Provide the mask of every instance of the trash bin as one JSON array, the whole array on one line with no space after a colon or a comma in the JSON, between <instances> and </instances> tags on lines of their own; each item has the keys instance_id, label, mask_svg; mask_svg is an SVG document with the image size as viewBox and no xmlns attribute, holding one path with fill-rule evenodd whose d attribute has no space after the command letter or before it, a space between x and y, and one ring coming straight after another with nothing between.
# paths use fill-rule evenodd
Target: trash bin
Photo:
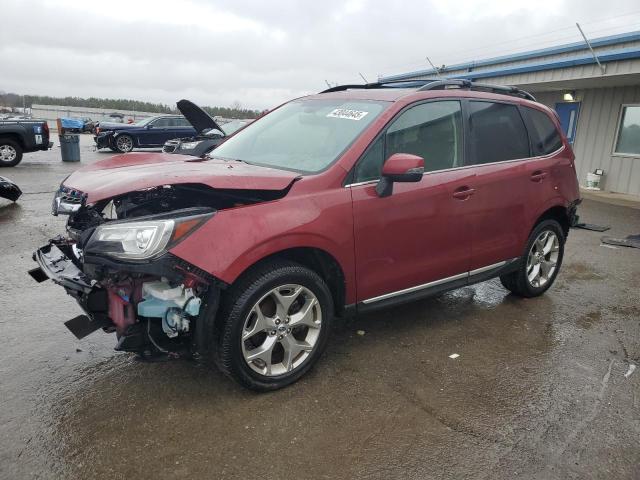
<instances>
[{"instance_id":1,"label":"trash bin","mask_svg":"<svg viewBox=\"0 0 640 480\"><path fill-rule=\"evenodd\" d=\"M587 175L586 182L586 186L588 189L599 190L601 189L601 179L602 175L599 175L595 173L588 172Z\"/></svg>"},{"instance_id":2,"label":"trash bin","mask_svg":"<svg viewBox=\"0 0 640 480\"><path fill-rule=\"evenodd\" d=\"M80 146L79 148L80 135L74 134L63 134L59 135L59 139L61 148L61 153L62 161L67 162L80 162Z\"/></svg>"}]
</instances>

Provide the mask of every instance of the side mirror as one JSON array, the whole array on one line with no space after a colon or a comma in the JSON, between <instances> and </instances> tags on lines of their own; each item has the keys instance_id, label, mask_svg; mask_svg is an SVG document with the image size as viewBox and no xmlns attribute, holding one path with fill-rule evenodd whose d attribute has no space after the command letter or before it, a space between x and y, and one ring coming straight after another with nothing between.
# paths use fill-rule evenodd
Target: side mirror
<instances>
[{"instance_id":1,"label":"side mirror","mask_svg":"<svg viewBox=\"0 0 640 480\"><path fill-rule=\"evenodd\" d=\"M147 124L146 127L146 129L152 129L153 127L153 125L151 124Z\"/></svg>"},{"instance_id":2,"label":"side mirror","mask_svg":"<svg viewBox=\"0 0 640 480\"><path fill-rule=\"evenodd\" d=\"M382 170L381 178L376 187L376 191L379 197L385 197L391 195L393 191L393 182L418 182L423 178L424 168L424 158L415 155L403 153L397 153L390 156L384 163Z\"/></svg>"}]
</instances>

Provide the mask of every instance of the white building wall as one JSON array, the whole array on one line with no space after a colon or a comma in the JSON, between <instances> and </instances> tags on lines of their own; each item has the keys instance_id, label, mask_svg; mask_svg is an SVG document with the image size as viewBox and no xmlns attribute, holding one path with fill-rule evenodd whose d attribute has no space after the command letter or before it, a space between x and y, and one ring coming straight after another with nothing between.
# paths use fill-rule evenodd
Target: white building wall
<instances>
[{"instance_id":1,"label":"white building wall","mask_svg":"<svg viewBox=\"0 0 640 480\"><path fill-rule=\"evenodd\" d=\"M607 191L640 195L640 157L614 154L616 135L622 104L640 104L640 85L633 86L577 90L576 95L581 104L574 146L576 157L576 167L580 183L584 185L587 172L592 172L597 168L603 168L606 174L603 187ZM535 98L553 109L558 102L562 102L562 92L538 92Z\"/></svg>"}]
</instances>

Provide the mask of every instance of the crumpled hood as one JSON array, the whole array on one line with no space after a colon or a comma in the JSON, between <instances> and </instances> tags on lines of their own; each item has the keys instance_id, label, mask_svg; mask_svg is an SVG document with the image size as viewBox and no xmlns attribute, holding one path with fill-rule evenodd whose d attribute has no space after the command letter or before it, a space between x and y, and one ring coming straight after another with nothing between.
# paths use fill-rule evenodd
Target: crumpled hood
<instances>
[{"instance_id":1,"label":"crumpled hood","mask_svg":"<svg viewBox=\"0 0 640 480\"><path fill-rule=\"evenodd\" d=\"M300 174L293 172L251 165L235 161L211 160L201 161L191 156L159 153L128 153L97 162L76 171L64 181L64 186L80 191L87 195L87 204L110 198L133 191L166 185L179 184L204 184L213 188L230 189L282 190L288 187Z\"/></svg>"}]
</instances>

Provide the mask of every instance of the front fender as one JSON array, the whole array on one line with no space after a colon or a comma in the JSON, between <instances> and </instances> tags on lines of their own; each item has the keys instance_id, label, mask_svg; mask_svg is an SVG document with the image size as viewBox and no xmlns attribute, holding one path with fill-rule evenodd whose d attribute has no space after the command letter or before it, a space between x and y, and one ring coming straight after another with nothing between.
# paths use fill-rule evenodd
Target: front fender
<instances>
[{"instance_id":1,"label":"front fender","mask_svg":"<svg viewBox=\"0 0 640 480\"><path fill-rule=\"evenodd\" d=\"M347 288L347 302L355 301L355 270L351 197L348 189L337 188L307 195L290 195L278 200L220 211L203 226L172 249L171 253L194 265L227 283L233 283L245 270L266 257L291 248L308 247L322 250L334 257L343 271Z\"/></svg>"}]
</instances>

